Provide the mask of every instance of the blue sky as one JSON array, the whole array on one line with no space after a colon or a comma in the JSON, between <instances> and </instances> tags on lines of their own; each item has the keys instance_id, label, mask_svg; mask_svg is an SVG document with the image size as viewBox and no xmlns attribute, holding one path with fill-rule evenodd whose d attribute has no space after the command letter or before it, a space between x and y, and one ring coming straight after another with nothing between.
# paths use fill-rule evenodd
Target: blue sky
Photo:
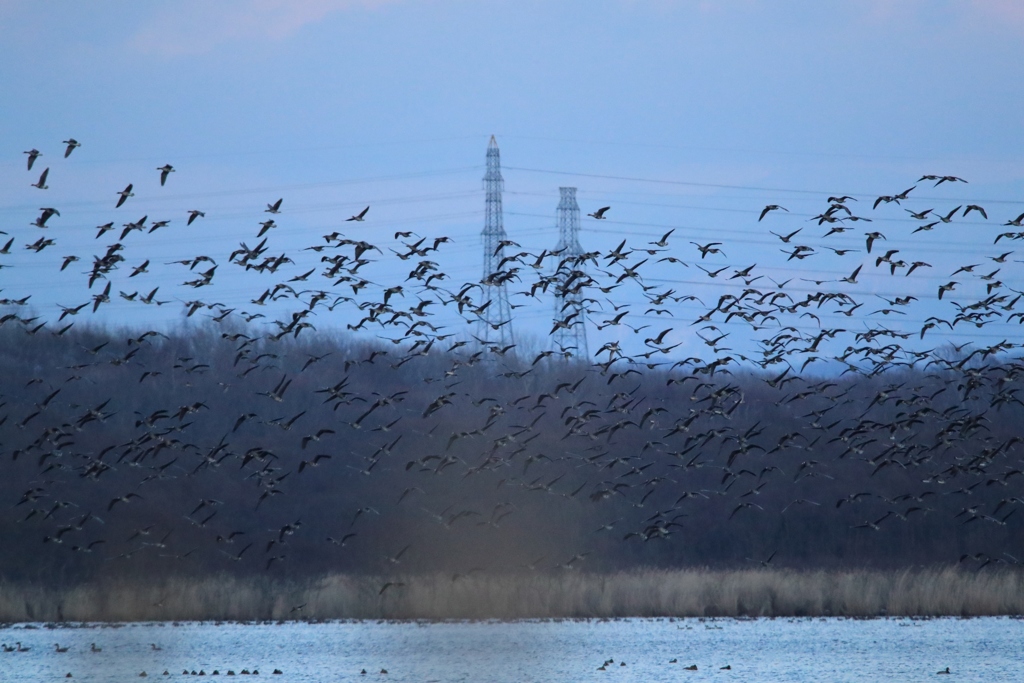
<instances>
[{"instance_id":1,"label":"blue sky","mask_svg":"<svg viewBox=\"0 0 1024 683\"><path fill-rule=\"evenodd\" d=\"M0 262L0 297L31 291L41 311L86 300L81 275L53 274L53 259L78 251L86 263L101 247L92 227L109 220L172 219L170 228L126 249L127 265L211 252L223 264L209 297L227 303L266 285L229 275L226 255L242 241L252 243L265 203L286 198L273 251L296 251L368 204L373 206L363 230L385 249L398 228L455 238L446 264L457 281L479 278L484 151L490 134L498 136L505 168L506 232L529 250L553 246L558 185L577 185L583 213L612 204L607 225L584 221L583 248L610 249L624 235L641 244L677 227L673 255L700 262L687 242L722 240L728 257L715 262L738 269L756 262L777 280L786 277L786 261L770 231L825 233L805 219L825 209L828 193L849 193L905 253L912 244L935 270L900 282L864 270L864 293L916 293L923 299L958 266L1014 248L992 249L997 226L1024 211L1024 40L1024 4L1010 0L873 0L822 2L619 0L564 1L346 0L78 4L2 0L0 6L0 219L18 242L40 236L27 227L42 205L62 208L49 233L59 240L47 260L21 250ZM906 190L927 172L969 178L969 185L919 186L914 209L980 202L989 210L988 225L968 217L921 242L901 242L915 225L896 205L869 212L872 197ZM799 266L807 277L844 277L868 257L862 252L838 260L823 252ZM106 320L178 319L181 309L155 311L112 300ZM187 274L162 266L137 281L185 301L191 292L174 291ZM36 164L52 167L49 190L35 190L22 152L35 146L45 154ZM717 298L701 272L688 268L679 288ZM550 310L539 304L521 314L545 334ZM113 213L114 193L133 181L137 196ZM767 203L782 203L793 215L756 218ZM186 229L182 215L190 208L207 210L208 218ZM1020 289L1020 264L1007 263L1003 282ZM158 187L156 166L176 166L166 188ZM71 135L83 143L66 161L60 142ZM844 243L864 249L860 223ZM917 322L938 311L931 302L912 316Z\"/></svg>"}]
</instances>

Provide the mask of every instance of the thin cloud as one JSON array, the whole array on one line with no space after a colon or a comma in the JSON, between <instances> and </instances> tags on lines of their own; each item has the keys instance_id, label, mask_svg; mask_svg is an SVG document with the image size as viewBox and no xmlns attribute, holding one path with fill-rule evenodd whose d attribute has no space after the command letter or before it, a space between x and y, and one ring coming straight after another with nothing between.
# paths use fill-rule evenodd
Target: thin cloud
<instances>
[{"instance_id":1,"label":"thin cloud","mask_svg":"<svg viewBox=\"0 0 1024 683\"><path fill-rule=\"evenodd\" d=\"M394 0L221 0L213 4L204 0L187 0L173 4L173 9L161 9L147 20L128 42L132 47L144 53L168 57L206 53L223 44L242 41L283 41L293 36L306 26L323 20L333 14L355 9L370 9L398 2Z\"/></svg>"}]
</instances>

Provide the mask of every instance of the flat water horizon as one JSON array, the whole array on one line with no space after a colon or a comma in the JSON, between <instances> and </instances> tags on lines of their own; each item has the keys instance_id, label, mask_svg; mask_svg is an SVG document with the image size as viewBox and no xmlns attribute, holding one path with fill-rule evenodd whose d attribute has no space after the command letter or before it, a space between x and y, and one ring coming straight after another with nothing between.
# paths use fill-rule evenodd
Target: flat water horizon
<instances>
[{"instance_id":1,"label":"flat water horizon","mask_svg":"<svg viewBox=\"0 0 1024 683\"><path fill-rule=\"evenodd\" d=\"M687 680L796 681L930 680L947 668L958 680L1024 681L1024 661L1018 653L1024 638L1024 620L1013 617L845 618L840 617L716 618L658 618L447 621L354 621L67 623L32 623L0 626L0 681L51 681L67 678L88 683L103 683L155 676L166 680L198 676L270 676L274 681L317 682L367 680L461 682L627 681L650 682Z\"/></svg>"}]
</instances>

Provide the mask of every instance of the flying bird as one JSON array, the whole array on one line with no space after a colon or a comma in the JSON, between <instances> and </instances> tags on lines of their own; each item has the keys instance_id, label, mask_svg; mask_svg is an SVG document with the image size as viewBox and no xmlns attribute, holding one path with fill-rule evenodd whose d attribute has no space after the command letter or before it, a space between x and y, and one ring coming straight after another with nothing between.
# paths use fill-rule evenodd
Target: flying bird
<instances>
[{"instance_id":1,"label":"flying bird","mask_svg":"<svg viewBox=\"0 0 1024 683\"><path fill-rule=\"evenodd\" d=\"M987 214L984 208L975 204L967 205L963 213L963 216L966 217L972 210L977 211L987 220Z\"/></svg>"},{"instance_id":2,"label":"flying bird","mask_svg":"<svg viewBox=\"0 0 1024 683\"><path fill-rule=\"evenodd\" d=\"M863 263L852 272L850 276L841 279L840 281L845 282L852 284L857 284L857 277L863 266Z\"/></svg>"},{"instance_id":3,"label":"flying bird","mask_svg":"<svg viewBox=\"0 0 1024 683\"><path fill-rule=\"evenodd\" d=\"M909 276L914 270L920 267L932 267L931 265L921 261L914 261L910 266L909 270L905 274L905 276Z\"/></svg>"},{"instance_id":4,"label":"flying bird","mask_svg":"<svg viewBox=\"0 0 1024 683\"><path fill-rule=\"evenodd\" d=\"M940 285L938 289L938 298L941 300L945 292L949 291L953 291L958 282L952 281L944 285Z\"/></svg>"},{"instance_id":5,"label":"flying bird","mask_svg":"<svg viewBox=\"0 0 1024 683\"><path fill-rule=\"evenodd\" d=\"M43 155L36 149L34 148L30 150L22 153L28 155L27 164L27 170L31 170L35 161L38 157Z\"/></svg>"},{"instance_id":6,"label":"flying bird","mask_svg":"<svg viewBox=\"0 0 1024 683\"><path fill-rule=\"evenodd\" d=\"M359 213L350 217L350 218L346 219L346 222L351 221L355 221L362 222L370 207L368 206Z\"/></svg>"},{"instance_id":7,"label":"flying bird","mask_svg":"<svg viewBox=\"0 0 1024 683\"><path fill-rule=\"evenodd\" d=\"M695 242L690 243L695 245L701 253L702 260L707 254L721 254L725 256L724 252L717 246L724 244L720 242L712 242L705 245L701 245Z\"/></svg>"},{"instance_id":8,"label":"flying bird","mask_svg":"<svg viewBox=\"0 0 1024 683\"><path fill-rule=\"evenodd\" d=\"M867 251L870 255L874 241L879 239L886 240L885 236L881 233L876 231L877 232L865 233L866 237L866 243Z\"/></svg>"},{"instance_id":9,"label":"flying bird","mask_svg":"<svg viewBox=\"0 0 1024 683\"><path fill-rule=\"evenodd\" d=\"M73 152L75 148L82 146L78 141L73 138L70 138L61 142L67 145L64 155L64 158L67 158Z\"/></svg>"},{"instance_id":10,"label":"flying bird","mask_svg":"<svg viewBox=\"0 0 1024 683\"><path fill-rule=\"evenodd\" d=\"M124 204L128 197L134 197L133 188L133 184L129 183L123 191L118 192L119 198L116 204L115 208L118 208Z\"/></svg>"},{"instance_id":11,"label":"flying bird","mask_svg":"<svg viewBox=\"0 0 1024 683\"><path fill-rule=\"evenodd\" d=\"M962 206L958 206L952 210L944 216L939 216L940 221L944 223L950 223L953 217L956 213Z\"/></svg>"},{"instance_id":12,"label":"flying bird","mask_svg":"<svg viewBox=\"0 0 1024 683\"><path fill-rule=\"evenodd\" d=\"M779 205L773 204L768 204L761 212L758 220L759 222L771 211L778 210L782 210L788 212L788 209Z\"/></svg>"},{"instance_id":13,"label":"flying bird","mask_svg":"<svg viewBox=\"0 0 1024 683\"><path fill-rule=\"evenodd\" d=\"M1024 212L1016 218L1007 222L1003 225L1007 226L1024 227Z\"/></svg>"},{"instance_id":14,"label":"flying bird","mask_svg":"<svg viewBox=\"0 0 1024 683\"><path fill-rule=\"evenodd\" d=\"M261 223L260 222L261 229L258 234L257 238L261 237L269 230L276 227L276 222L272 219L270 219Z\"/></svg>"},{"instance_id":15,"label":"flying bird","mask_svg":"<svg viewBox=\"0 0 1024 683\"><path fill-rule=\"evenodd\" d=\"M800 228L795 231L786 235L782 235L769 231L773 235L777 237L784 243L789 243L791 239L804 228Z\"/></svg>"},{"instance_id":16,"label":"flying bird","mask_svg":"<svg viewBox=\"0 0 1024 683\"><path fill-rule=\"evenodd\" d=\"M272 214L276 214L280 213L280 208L283 201L282 197L272 204L267 204L267 209L264 211Z\"/></svg>"},{"instance_id":17,"label":"flying bird","mask_svg":"<svg viewBox=\"0 0 1024 683\"><path fill-rule=\"evenodd\" d=\"M605 219L605 214L610 208L610 206L600 207L597 211L591 213L587 215L596 219Z\"/></svg>"},{"instance_id":18,"label":"flying bird","mask_svg":"<svg viewBox=\"0 0 1024 683\"><path fill-rule=\"evenodd\" d=\"M46 222L54 215L60 216L60 213L57 209L45 207L40 209L42 213L31 225L41 228L47 227Z\"/></svg>"},{"instance_id":19,"label":"flying bird","mask_svg":"<svg viewBox=\"0 0 1024 683\"><path fill-rule=\"evenodd\" d=\"M160 182L161 186L164 186L168 176L171 172L175 172L175 169L169 164L165 164L165 165L156 169L161 172L160 178Z\"/></svg>"},{"instance_id":20,"label":"flying bird","mask_svg":"<svg viewBox=\"0 0 1024 683\"><path fill-rule=\"evenodd\" d=\"M49 173L49 168L47 167L42 173L36 183L32 184L32 186L41 189L48 189L48 185L46 185L46 181Z\"/></svg>"}]
</instances>

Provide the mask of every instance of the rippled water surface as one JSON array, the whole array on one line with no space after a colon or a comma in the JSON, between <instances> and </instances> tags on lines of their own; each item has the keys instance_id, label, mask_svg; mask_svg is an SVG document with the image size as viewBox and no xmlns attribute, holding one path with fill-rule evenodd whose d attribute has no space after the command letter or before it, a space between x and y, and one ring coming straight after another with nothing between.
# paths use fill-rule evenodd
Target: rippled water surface
<instances>
[{"instance_id":1,"label":"rippled water surface","mask_svg":"<svg viewBox=\"0 0 1024 683\"><path fill-rule=\"evenodd\" d=\"M85 682L138 680L141 673L162 679L198 678L198 672L241 675L243 669L275 681L353 681L357 680L511 682L540 681L792 681L935 680L936 671L950 667L950 680L1024 681L1024 621L1009 618L941 619L921 620L899 619L615 620L427 623L405 622L353 622L264 624L162 623L70 626L18 625L0 629L0 641L10 646L18 642L28 651L0 652L0 681L56 681L71 673L74 680ZM69 651L56 653L55 643Z\"/></svg>"}]
</instances>

